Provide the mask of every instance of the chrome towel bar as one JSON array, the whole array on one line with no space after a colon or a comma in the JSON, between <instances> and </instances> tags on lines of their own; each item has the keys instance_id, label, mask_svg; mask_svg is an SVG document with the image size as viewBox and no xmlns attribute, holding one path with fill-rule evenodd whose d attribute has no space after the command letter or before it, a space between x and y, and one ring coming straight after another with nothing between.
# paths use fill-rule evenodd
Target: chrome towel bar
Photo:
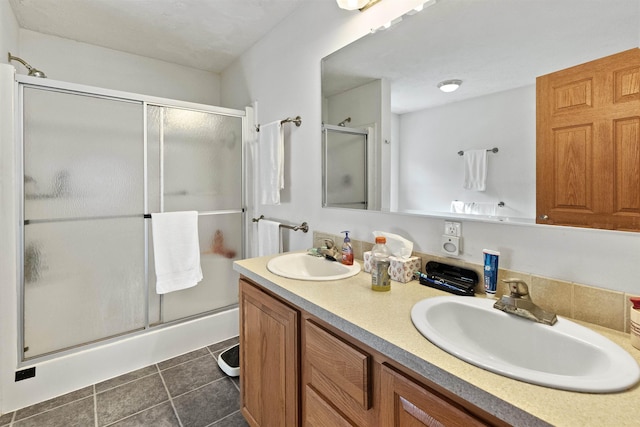
<instances>
[{"instance_id":1,"label":"chrome towel bar","mask_svg":"<svg viewBox=\"0 0 640 427\"><path fill-rule=\"evenodd\" d=\"M307 222L302 222L300 225L296 226L284 224L280 224L280 228L290 229L294 231L302 231L306 234L309 230L309 227ZM264 215L260 215L260 217L256 218L252 218L252 222L258 222L262 219L265 219Z\"/></svg>"},{"instance_id":2,"label":"chrome towel bar","mask_svg":"<svg viewBox=\"0 0 640 427\"><path fill-rule=\"evenodd\" d=\"M300 127L302 123L302 120L300 116L297 116L294 118L289 117L280 121L281 124L292 122L298 127ZM256 124L255 127L256 132L260 132L260 124Z\"/></svg>"}]
</instances>

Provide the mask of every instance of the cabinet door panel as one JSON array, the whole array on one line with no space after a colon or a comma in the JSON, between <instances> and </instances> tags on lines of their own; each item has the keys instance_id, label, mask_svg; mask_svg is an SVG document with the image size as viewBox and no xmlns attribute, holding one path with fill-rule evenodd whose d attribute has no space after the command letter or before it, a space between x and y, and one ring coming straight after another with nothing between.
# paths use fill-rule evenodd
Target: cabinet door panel
<instances>
[{"instance_id":1,"label":"cabinet door panel","mask_svg":"<svg viewBox=\"0 0 640 427\"><path fill-rule=\"evenodd\" d=\"M424 426L433 427L460 427L483 426L487 425L468 413L462 408L428 390L387 366L383 364L381 372L381 410L380 415L381 425L388 427L420 427Z\"/></svg>"},{"instance_id":2,"label":"cabinet door panel","mask_svg":"<svg viewBox=\"0 0 640 427\"><path fill-rule=\"evenodd\" d=\"M298 313L292 309L253 287L242 279L240 285L241 294L240 303L241 316L240 335L240 355L242 412L251 426L297 426L298 422L299 367L298 362Z\"/></svg>"}]
</instances>

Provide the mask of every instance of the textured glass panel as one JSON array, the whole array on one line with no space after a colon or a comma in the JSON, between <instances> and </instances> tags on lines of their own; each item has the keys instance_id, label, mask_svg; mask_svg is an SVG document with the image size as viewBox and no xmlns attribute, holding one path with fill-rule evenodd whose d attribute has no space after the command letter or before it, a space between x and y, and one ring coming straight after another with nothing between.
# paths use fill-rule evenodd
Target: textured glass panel
<instances>
[{"instance_id":1,"label":"textured glass panel","mask_svg":"<svg viewBox=\"0 0 640 427\"><path fill-rule=\"evenodd\" d=\"M238 274L232 269L232 264L235 259L240 259L242 255L242 214L200 215L198 221L203 279L200 283L191 288L163 295L163 307L164 321L167 322L224 307L238 302ZM154 289L156 280L153 267L151 267L150 284ZM154 265L151 257L150 266Z\"/></svg>"},{"instance_id":2,"label":"textured glass panel","mask_svg":"<svg viewBox=\"0 0 640 427\"><path fill-rule=\"evenodd\" d=\"M362 135L357 135L327 130L326 141L326 162L327 166L326 177L326 206L348 207L358 209L366 209L366 154L365 150L366 138Z\"/></svg>"},{"instance_id":3,"label":"textured glass panel","mask_svg":"<svg viewBox=\"0 0 640 427\"><path fill-rule=\"evenodd\" d=\"M143 128L141 104L67 93L24 87L24 147L25 219L49 219L53 218L96 217L142 213L143 203Z\"/></svg>"},{"instance_id":4,"label":"textured glass panel","mask_svg":"<svg viewBox=\"0 0 640 427\"><path fill-rule=\"evenodd\" d=\"M79 220L25 225L24 342L30 348L24 355L28 358L123 333L144 327L145 317L143 218L121 218L115 219Z\"/></svg>"},{"instance_id":5,"label":"textured glass panel","mask_svg":"<svg viewBox=\"0 0 640 427\"><path fill-rule=\"evenodd\" d=\"M164 108L163 140L164 172L164 212L186 210L209 211L232 209L239 209L242 205L241 193L242 179L241 172L242 118L171 108Z\"/></svg>"},{"instance_id":6,"label":"textured glass panel","mask_svg":"<svg viewBox=\"0 0 640 427\"><path fill-rule=\"evenodd\" d=\"M147 168L148 202L148 213L161 212L160 205L160 155L162 115L164 108L150 105L147 108Z\"/></svg>"}]
</instances>

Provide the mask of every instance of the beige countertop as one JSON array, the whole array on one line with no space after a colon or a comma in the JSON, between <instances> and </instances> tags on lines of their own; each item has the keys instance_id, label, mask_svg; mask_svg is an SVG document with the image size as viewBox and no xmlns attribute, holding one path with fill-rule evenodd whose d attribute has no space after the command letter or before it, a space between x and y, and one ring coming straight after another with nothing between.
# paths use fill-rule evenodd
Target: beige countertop
<instances>
[{"instance_id":1,"label":"beige countertop","mask_svg":"<svg viewBox=\"0 0 640 427\"><path fill-rule=\"evenodd\" d=\"M271 256L235 261L234 269L286 300L351 335L385 355L399 362L479 407L514 425L543 425L547 423L558 426L640 426L638 410L640 402L640 385L624 392L608 394L589 394L552 389L504 377L471 365L449 354L432 344L417 331L410 318L410 310L415 303L426 298L450 294L420 285L416 280L406 283L392 282L391 292L375 292L370 290L370 275L362 271L352 278L336 281L318 282L287 279L270 273L265 266ZM640 363L640 351L631 346L628 334L582 322L576 322L588 327L615 342L627 351Z\"/></svg>"}]
</instances>

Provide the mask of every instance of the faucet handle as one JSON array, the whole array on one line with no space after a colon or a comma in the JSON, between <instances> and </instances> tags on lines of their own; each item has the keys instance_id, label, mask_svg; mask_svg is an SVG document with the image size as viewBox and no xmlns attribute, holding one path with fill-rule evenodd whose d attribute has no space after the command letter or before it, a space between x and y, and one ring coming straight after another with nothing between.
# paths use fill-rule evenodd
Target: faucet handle
<instances>
[{"instance_id":1,"label":"faucet handle","mask_svg":"<svg viewBox=\"0 0 640 427\"><path fill-rule=\"evenodd\" d=\"M514 298L528 298L529 296L528 285L523 280L515 278L508 278L508 279L501 280L509 285L510 292L510 296Z\"/></svg>"},{"instance_id":2,"label":"faucet handle","mask_svg":"<svg viewBox=\"0 0 640 427\"><path fill-rule=\"evenodd\" d=\"M331 249L335 247L335 243L333 239L329 238L324 238L323 240L327 248L327 249Z\"/></svg>"}]
</instances>

